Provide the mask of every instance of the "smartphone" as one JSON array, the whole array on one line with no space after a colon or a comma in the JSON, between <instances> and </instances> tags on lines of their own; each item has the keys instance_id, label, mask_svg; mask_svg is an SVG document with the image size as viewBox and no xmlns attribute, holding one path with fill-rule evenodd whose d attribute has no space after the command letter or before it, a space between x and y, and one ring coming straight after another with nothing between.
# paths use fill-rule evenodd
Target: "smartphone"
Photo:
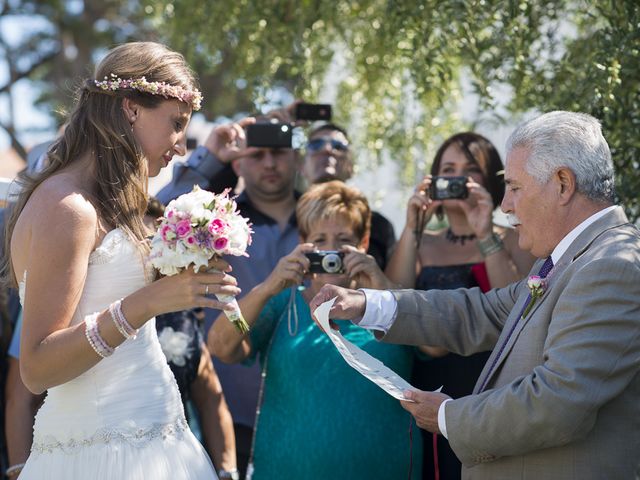
<instances>
[{"instance_id":1,"label":"smartphone","mask_svg":"<svg viewBox=\"0 0 640 480\"><path fill-rule=\"evenodd\" d=\"M300 103L296 105L295 114L296 119L301 120L319 120L330 121L332 116L332 106L329 104Z\"/></svg>"},{"instance_id":2,"label":"smartphone","mask_svg":"<svg viewBox=\"0 0 640 480\"><path fill-rule=\"evenodd\" d=\"M252 147L277 148L292 148L292 125L281 123L256 123L246 127L247 146Z\"/></svg>"},{"instance_id":3,"label":"smartphone","mask_svg":"<svg viewBox=\"0 0 640 480\"><path fill-rule=\"evenodd\" d=\"M186 140L186 149L189 150L194 150L198 145L197 139L188 137Z\"/></svg>"}]
</instances>

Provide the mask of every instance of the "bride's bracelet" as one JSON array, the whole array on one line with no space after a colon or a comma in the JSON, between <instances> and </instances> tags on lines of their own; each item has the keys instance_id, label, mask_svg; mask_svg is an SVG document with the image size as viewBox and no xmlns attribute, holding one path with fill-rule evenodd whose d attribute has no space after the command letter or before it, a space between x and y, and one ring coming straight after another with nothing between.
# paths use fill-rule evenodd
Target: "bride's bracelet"
<instances>
[{"instance_id":1,"label":"bride's bracelet","mask_svg":"<svg viewBox=\"0 0 640 480\"><path fill-rule=\"evenodd\" d=\"M125 339L135 339L138 332L126 319L122 311L121 300L119 300L109 305L109 312L114 323L116 327L121 334Z\"/></svg>"},{"instance_id":2,"label":"bride's bracelet","mask_svg":"<svg viewBox=\"0 0 640 480\"><path fill-rule=\"evenodd\" d=\"M5 476L10 477L17 476L22 470L25 465L25 463L18 463L20 464L16 464L9 467L5 470Z\"/></svg>"},{"instance_id":3,"label":"bride's bracelet","mask_svg":"<svg viewBox=\"0 0 640 480\"><path fill-rule=\"evenodd\" d=\"M85 335L89 343L93 349L100 357L105 358L111 355L115 350L114 348L109 346L99 333L97 319L99 314L95 314L85 318Z\"/></svg>"}]
</instances>

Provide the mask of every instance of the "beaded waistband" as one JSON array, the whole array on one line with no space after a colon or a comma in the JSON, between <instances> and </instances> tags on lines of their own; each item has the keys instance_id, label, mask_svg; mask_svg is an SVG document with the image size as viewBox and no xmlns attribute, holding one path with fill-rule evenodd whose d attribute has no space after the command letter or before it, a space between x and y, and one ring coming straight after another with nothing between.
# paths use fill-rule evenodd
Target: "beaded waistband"
<instances>
[{"instance_id":1,"label":"beaded waistband","mask_svg":"<svg viewBox=\"0 0 640 480\"><path fill-rule=\"evenodd\" d=\"M96 445L106 445L112 443L125 443L134 447L143 447L150 441L161 438L166 439L170 437L181 438L184 432L189 429L188 424L183 416L173 423L167 424L158 424L147 427L128 430L104 428L99 430L90 437L81 439L72 439L60 440L50 435L43 436L42 438L35 438L31 451L35 453L52 453L55 451L61 451L67 454L72 454L77 452L78 450Z\"/></svg>"}]
</instances>

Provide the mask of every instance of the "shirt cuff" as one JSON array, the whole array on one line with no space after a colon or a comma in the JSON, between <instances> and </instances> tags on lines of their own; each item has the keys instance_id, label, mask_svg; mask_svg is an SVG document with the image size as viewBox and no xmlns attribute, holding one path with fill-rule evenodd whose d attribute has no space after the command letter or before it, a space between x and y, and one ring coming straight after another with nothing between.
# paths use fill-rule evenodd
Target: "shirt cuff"
<instances>
[{"instance_id":1,"label":"shirt cuff","mask_svg":"<svg viewBox=\"0 0 640 480\"><path fill-rule=\"evenodd\" d=\"M448 435L446 426L445 407L447 402L451 401L451 399L447 399L440 404L438 411L438 427L442 435L448 440Z\"/></svg>"},{"instance_id":2,"label":"shirt cuff","mask_svg":"<svg viewBox=\"0 0 640 480\"><path fill-rule=\"evenodd\" d=\"M358 289L365 294L366 304L364 316L360 319L354 319L353 323L363 328L381 331L386 334L391 327L396 317L397 309L397 303L390 291L385 290L363 289Z\"/></svg>"},{"instance_id":3,"label":"shirt cuff","mask_svg":"<svg viewBox=\"0 0 640 480\"><path fill-rule=\"evenodd\" d=\"M226 166L219 159L204 146L198 146L193 152L187 161L188 165L200 173L204 177L208 179L214 176Z\"/></svg>"}]
</instances>

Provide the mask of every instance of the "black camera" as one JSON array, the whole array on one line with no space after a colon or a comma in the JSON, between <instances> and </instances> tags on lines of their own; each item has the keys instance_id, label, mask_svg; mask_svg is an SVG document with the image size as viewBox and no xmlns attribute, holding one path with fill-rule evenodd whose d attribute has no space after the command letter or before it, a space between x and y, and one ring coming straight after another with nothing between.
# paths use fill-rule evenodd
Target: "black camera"
<instances>
[{"instance_id":1,"label":"black camera","mask_svg":"<svg viewBox=\"0 0 640 480\"><path fill-rule=\"evenodd\" d=\"M320 273L339 274L344 273L343 258L344 260L344 253L336 251L318 251L314 252L304 253L310 262L310 266L309 273Z\"/></svg>"},{"instance_id":2,"label":"black camera","mask_svg":"<svg viewBox=\"0 0 640 480\"><path fill-rule=\"evenodd\" d=\"M247 147L253 147L276 148L292 148L292 125L284 123L257 123L246 126Z\"/></svg>"},{"instance_id":3,"label":"black camera","mask_svg":"<svg viewBox=\"0 0 640 480\"><path fill-rule=\"evenodd\" d=\"M429 194L431 199L437 200L456 199L462 199L467 198L469 193L466 184L468 180L466 177L460 176L433 176L431 182Z\"/></svg>"},{"instance_id":4,"label":"black camera","mask_svg":"<svg viewBox=\"0 0 640 480\"><path fill-rule=\"evenodd\" d=\"M300 103L296 105L295 114L296 119L301 120L322 120L327 121L331 120L332 114L332 106L329 104Z\"/></svg>"}]
</instances>

